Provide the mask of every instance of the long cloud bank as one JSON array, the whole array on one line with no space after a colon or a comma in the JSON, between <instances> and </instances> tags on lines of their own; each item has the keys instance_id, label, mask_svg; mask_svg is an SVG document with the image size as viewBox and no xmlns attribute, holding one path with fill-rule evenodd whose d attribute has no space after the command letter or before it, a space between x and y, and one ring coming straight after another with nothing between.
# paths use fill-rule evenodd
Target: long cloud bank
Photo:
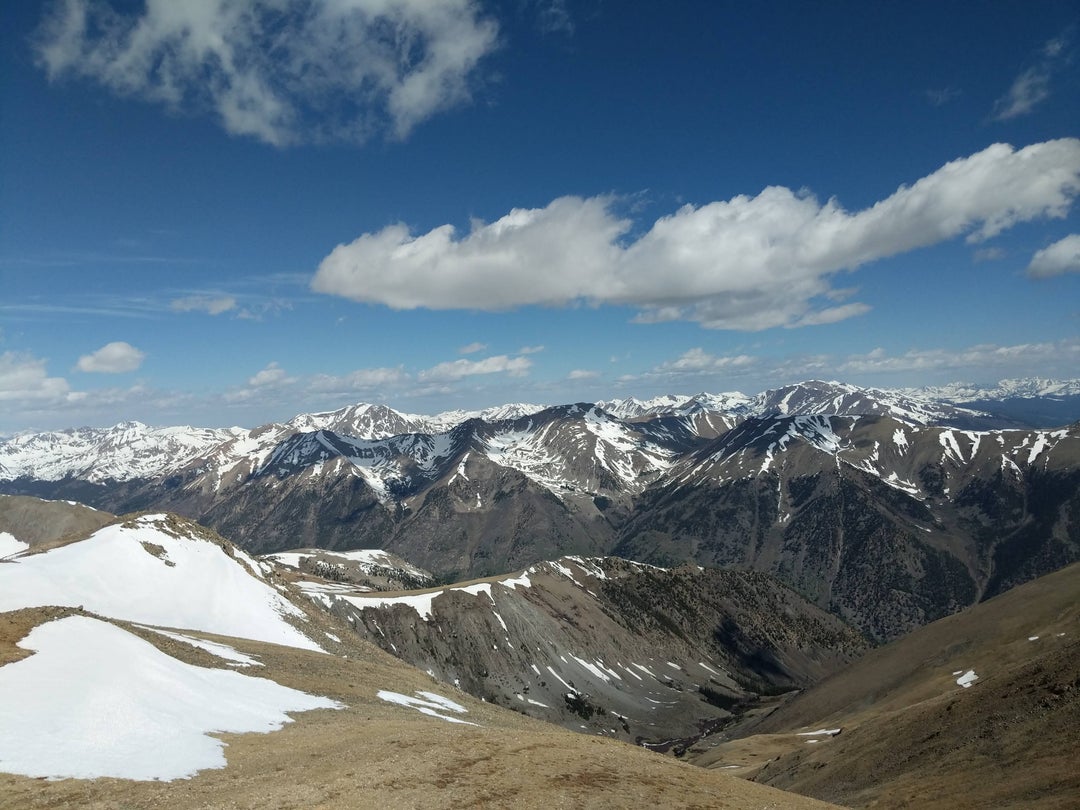
<instances>
[{"instance_id":1,"label":"long cloud bank","mask_svg":"<svg viewBox=\"0 0 1080 810\"><path fill-rule=\"evenodd\" d=\"M743 195L697 207L687 205L655 222L639 239L625 241L635 223L614 213L615 197L560 197L541 209L515 209L492 224L476 223L466 235L447 224L415 236L404 224L392 225L335 248L320 264L310 286L316 291L395 308L502 310L527 305L559 306L578 301L639 307L638 321L692 320L708 328L756 330L779 326L793 327L838 321L868 311L867 304L843 299L851 293L833 286L833 277L875 261L964 236L972 244L992 238L1022 221L1064 217L1080 189L1080 139L1068 138L1017 148L1000 143L946 165L864 210L849 213L834 198L822 203L811 195L772 185L753 197Z\"/></svg>"}]
</instances>

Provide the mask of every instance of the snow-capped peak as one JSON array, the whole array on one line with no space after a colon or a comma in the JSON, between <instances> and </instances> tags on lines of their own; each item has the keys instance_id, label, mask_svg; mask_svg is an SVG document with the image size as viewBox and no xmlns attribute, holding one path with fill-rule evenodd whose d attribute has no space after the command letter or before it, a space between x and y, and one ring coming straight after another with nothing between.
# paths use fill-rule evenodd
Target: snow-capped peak
<instances>
[{"instance_id":1,"label":"snow-capped peak","mask_svg":"<svg viewBox=\"0 0 1080 810\"><path fill-rule=\"evenodd\" d=\"M1019 398L1080 396L1080 379L1062 380L1034 377L1001 380L993 385L981 385L959 382L955 382L940 386L904 390L908 393L954 402L989 401Z\"/></svg>"},{"instance_id":2,"label":"snow-capped peak","mask_svg":"<svg viewBox=\"0 0 1080 810\"><path fill-rule=\"evenodd\" d=\"M196 428L184 426L153 428L139 422L124 422L109 428L85 428L20 435L0 444L0 475L9 479L24 477L53 481L70 475L94 482L110 480L123 481L157 475L164 469L178 469L221 444L243 434L239 428L219 429Z\"/></svg>"}]
</instances>

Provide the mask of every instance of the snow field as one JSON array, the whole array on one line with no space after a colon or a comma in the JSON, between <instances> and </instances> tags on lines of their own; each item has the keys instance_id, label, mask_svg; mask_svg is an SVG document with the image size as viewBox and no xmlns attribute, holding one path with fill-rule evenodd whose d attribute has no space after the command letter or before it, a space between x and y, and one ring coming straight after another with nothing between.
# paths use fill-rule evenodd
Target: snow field
<instances>
[{"instance_id":1,"label":"snow field","mask_svg":"<svg viewBox=\"0 0 1080 810\"><path fill-rule=\"evenodd\" d=\"M182 628L323 652L319 646L286 621L286 617L303 618L302 612L213 542L193 537L177 537L165 529L164 516L143 516L132 525L112 524L101 529L85 540L21 559L0 567L0 612L38 606L81 606L90 611L110 617L163 627Z\"/></svg>"},{"instance_id":2,"label":"snow field","mask_svg":"<svg viewBox=\"0 0 1080 810\"><path fill-rule=\"evenodd\" d=\"M36 654L0 669L0 770L32 777L91 779L101 777L166 781L193 776L200 769L225 767L224 743L207 734L275 731L292 719L285 712L343 707L334 701L232 671L195 667L171 658L147 642L111 624L90 617L72 616L38 626L18 645Z\"/></svg>"},{"instance_id":3,"label":"snow field","mask_svg":"<svg viewBox=\"0 0 1080 810\"><path fill-rule=\"evenodd\" d=\"M5 532L0 532L0 559L15 556L29 549L29 544L19 540L9 533Z\"/></svg>"}]
</instances>

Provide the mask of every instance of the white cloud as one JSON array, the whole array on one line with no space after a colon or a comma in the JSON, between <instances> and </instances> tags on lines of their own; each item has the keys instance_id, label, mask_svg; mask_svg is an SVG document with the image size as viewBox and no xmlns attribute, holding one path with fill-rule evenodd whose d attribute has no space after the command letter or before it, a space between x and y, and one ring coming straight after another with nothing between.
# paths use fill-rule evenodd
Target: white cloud
<instances>
[{"instance_id":1,"label":"white cloud","mask_svg":"<svg viewBox=\"0 0 1080 810\"><path fill-rule=\"evenodd\" d=\"M65 378L49 377L46 370L46 361L27 354L8 351L0 354L0 401L9 402L61 402L71 396L70 387Z\"/></svg>"},{"instance_id":2,"label":"white cloud","mask_svg":"<svg viewBox=\"0 0 1080 810\"><path fill-rule=\"evenodd\" d=\"M1028 114L1051 95L1051 79L1065 61L1068 40L1063 36L1051 40L1044 45L1035 64L1022 71L1014 80L1008 91L995 102L992 115L992 120L1005 121Z\"/></svg>"},{"instance_id":3,"label":"white cloud","mask_svg":"<svg viewBox=\"0 0 1080 810\"><path fill-rule=\"evenodd\" d=\"M987 373L1029 376L1034 368L1040 376L1055 373L1048 369L1076 369L1080 360L1080 339L1066 339L1060 341L1009 345L981 344L958 350L939 348L912 350L899 355L890 355L880 348L866 354L849 356L834 367L841 374L946 371L974 376L977 380L986 379Z\"/></svg>"},{"instance_id":4,"label":"white cloud","mask_svg":"<svg viewBox=\"0 0 1080 810\"><path fill-rule=\"evenodd\" d=\"M479 60L496 47L497 25L482 16L475 0L329 0L313 3L302 0L251 0L244 2L177 2L173 0L149 0L141 11L121 14L99 0L66 0L57 3L38 31L35 54L51 80L71 76L93 80L117 94L165 104L170 108L191 112L212 111L230 134L250 136L276 146L312 140L361 142L381 129L401 138L423 120L469 99L471 78Z\"/></svg>"},{"instance_id":5,"label":"white cloud","mask_svg":"<svg viewBox=\"0 0 1080 810\"><path fill-rule=\"evenodd\" d=\"M599 372L591 370L579 369L574 369L569 372L566 379L573 380L581 380L594 379L600 376Z\"/></svg>"},{"instance_id":6,"label":"white cloud","mask_svg":"<svg viewBox=\"0 0 1080 810\"><path fill-rule=\"evenodd\" d=\"M610 198L562 197L541 209L516 209L492 224L475 223L471 233L459 239L453 226L445 225L416 237L403 224L389 226L380 231L363 235L349 245L338 246L321 264L311 284L316 291L341 295L354 300L385 304L399 310L416 308L501 310L525 304L564 304L582 297L602 297L619 250L613 242L629 229L630 222L615 220L609 213Z\"/></svg>"},{"instance_id":7,"label":"white cloud","mask_svg":"<svg viewBox=\"0 0 1080 810\"><path fill-rule=\"evenodd\" d=\"M523 346L518 350L517 354L526 355L544 352L545 346L543 345L536 345L532 346Z\"/></svg>"},{"instance_id":8,"label":"white cloud","mask_svg":"<svg viewBox=\"0 0 1080 810\"><path fill-rule=\"evenodd\" d=\"M974 250L973 259L976 263L988 261L996 261L1004 258L1006 254L1002 248L996 246Z\"/></svg>"},{"instance_id":9,"label":"white cloud","mask_svg":"<svg viewBox=\"0 0 1080 810\"><path fill-rule=\"evenodd\" d=\"M1026 70L1016 77L1008 92L995 102L993 119L1002 121L1028 114L1050 95L1049 84L1050 74L1037 66Z\"/></svg>"},{"instance_id":10,"label":"white cloud","mask_svg":"<svg viewBox=\"0 0 1080 810\"><path fill-rule=\"evenodd\" d=\"M276 298L252 303L238 310L235 317L242 320L261 321L267 316L275 316L284 311L294 309L291 301Z\"/></svg>"},{"instance_id":11,"label":"white cloud","mask_svg":"<svg viewBox=\"0 0 1080 810\"><path fill-rule=\"evenodd\" d=\"M458 348L459 354L470 354L478 352L487 348L487 344L478 342L474 342Z\"/></svg>"},{"instance_id":12,"label":"white cloud","mask_svg":"<svg viewBox=\"0 0 1080 810\"><path fill-rule=\"evenodd\" d=\"M928 101L932 106L939 107L946 105L957 98L961 95L961 91L954 87L950 87L928 89L925 94Z\"/></svg>"},{"instance_id":13,"label":"white cloud","mask_svg":"<svg viewBox=\"0 0 1080 810\"><path fill-rule=\"evenodd\" d=\"M81 356L77 363L76 367L79 371L97 373L123 373L137 370L145 358L144 352L123 341L118 341L109 343L90 354Z\"/></svg>"},{"instance_id":14,"label":"white cloud","mask_svg":"<svg viewBox=\"0 0 1080 810\"><path fill-rule=\"evenodd\" d=\"M179 312L199 311L212 315L218 315L236 308L237 304L236 299L230 296L207 296L197 295L174 299L170 304L170 309Z\"/></svg>"},{"instance_id":15,"label":"white cloud","mask_svg":"<svg viewBox=\"0 0 1080 810\"><path fill-rule=\"evenodd\" d=\"M566 0L547 0L538 2L536 11L538 25L541 32L546 34L559 33L571 36L575 30L575 24L566 6Z\"/></svg>"},{"instance_id":16,"label":"white cloud","mask_svg":"<svg viewBox=\"0 0 1080 810\"><path fill-rule=\"evenodd\" d=\"M1036 252L1027 268L1027 274L1032 277L1043 278L1060 275L1067 273L1080 273L1080 234L1071 234L1043 249Z\"/></svg>"},{"instance_id":17,"label":"white cloud","mask_svg":"<svg viewBox=\"0 0 1080 810\"><path fill-rule=\"evenodd\" d=\"M255 388L277 385L287 380L286 372L281 368L277 362L271 362L263 369L258 372L248 380L248 385Z\"/></svg>"},{"instance_id":18,"label":"white cloud","mask_svg":"<svg viewBox=\"0 0 1080 810\"><path fill-rule=\"evenodd\" d=\"M773 185L754 197L742 196L697 207L688 205L656 221L636 242L624 242L634 223L613 214L614 197L562 197L539 209L515 209L492 224L477 223L462 237L449 224L415 236L403 225L393 225L335 248L321 263L312 281L313 290L397 308L501 310L526 305L564 305L578 301L639 307L639 322L690 320L709 328L753 330L834 322L863 313L869 306L857 301L834 307L833 274L964 235L970 244L991 238L1016 224L1042 217L1063 218L1080 189L1080 139L1061 139L1019 149L1001 143L952 162L862 211L848 213L834 198L822 203L808 194Z\"/></svg>"},{"instance_id":19,"label":"white cloud","mask_svg":"<svg viewBox=\"0 0 1080 810\"><path fill-rule=\"evenodd\" d=\"M376 368L356 370L344 375L317 374L312 377L307 387L312 391L322 393L351 393L361 391L370 391L376 389L404 384L412 378L400 367L393 368Z\"/></svg>"},{"instance_id":20,"label":"white cloud","mask_svg":"<svg viewBox=\"0 0 1080 810\"><path fill-rule=\"evenodd\" d=\"M748 366L755 362L755 358L749 355L717 356L711 354L696 346L686 352L674 361L668 361L653 369L657 373L691 373L712 372Z\"/></svg>"},{"instance_id":21,"label":"white cloud","mask_svg":"<svg viewBox=\"0 0 1080 810\"><path fill-rule=\"evenodd\" d=\"M512 376L524 376L532 365L532 361L525 357L510 357L506 355L498 355L475 361L461 359L441 363L429 369L421 371L418 375L419 381L449 381L458 380L468 376L484 375L498 373L507 373Z\"/></svg>"}]
</instances>

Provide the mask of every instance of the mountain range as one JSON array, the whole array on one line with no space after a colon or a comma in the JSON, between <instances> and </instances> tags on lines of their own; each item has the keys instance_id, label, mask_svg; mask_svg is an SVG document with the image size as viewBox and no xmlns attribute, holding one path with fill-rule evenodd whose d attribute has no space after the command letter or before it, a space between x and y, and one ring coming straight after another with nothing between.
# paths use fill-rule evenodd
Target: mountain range
<instances>
[{"instance_id":1,"label":"mountain range","mask_svg":"<svg viewBox=\"0 0 1080 810\"><path fill-rule=\"evenodd\" d=\"M771 573L818 606L851 622L875 641L888 639L1080 558L1080 426L1016 427L1016 420L916 392L885 391L811 380L751 397L727 394L552 406L509 405L480 415L455 413L425 419L366 404L249 429L150 428L132 422L114 428L21 435L0 445L0 492L74 500L114 513L151 509L173 511L208 525L255 554L305 546L334 550L376 548L395 553L444 581L497 574L566 555L621 556L669 568L687 562ZM1039 393L1041 401L1067 402L1078 383L1014 382L997 386L1004 394ZM986 393L953 386L951 397Z\"/></svg>"}]
</instances>

